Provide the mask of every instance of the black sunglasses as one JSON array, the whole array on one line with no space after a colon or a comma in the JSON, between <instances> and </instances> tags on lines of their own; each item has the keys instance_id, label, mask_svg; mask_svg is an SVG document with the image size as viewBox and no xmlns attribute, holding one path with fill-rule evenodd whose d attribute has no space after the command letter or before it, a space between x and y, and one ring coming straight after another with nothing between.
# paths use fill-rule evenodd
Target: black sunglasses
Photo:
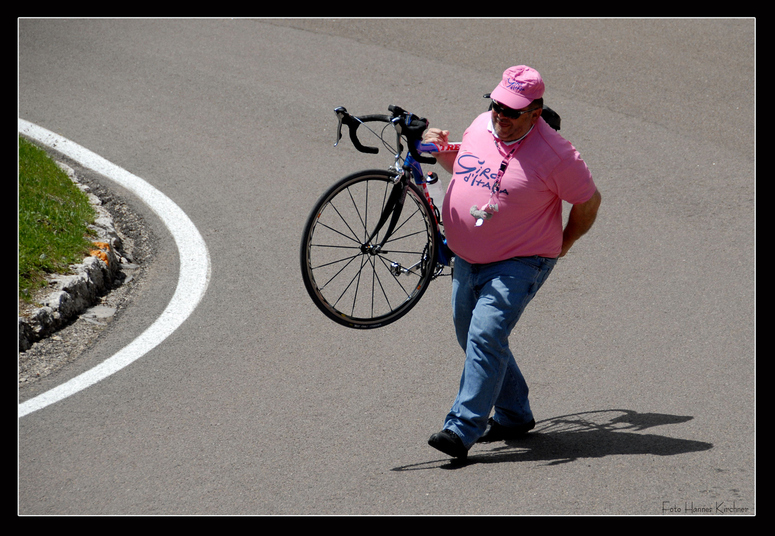
<instances>
[{"instance_id":1,"label":"black sunglasses","mask_svg":"<svg viewBox=\"0 0 775 536\"><path fill-rule=\"evenodd\" d=\"M531 112L539 108L535 108L526 110L515 110L511 108L505 106L501 104L494 100L492 100L491 108L498 114L511 119L515 119L519 118L523 114Z\"/></svg>"}]
</instances>

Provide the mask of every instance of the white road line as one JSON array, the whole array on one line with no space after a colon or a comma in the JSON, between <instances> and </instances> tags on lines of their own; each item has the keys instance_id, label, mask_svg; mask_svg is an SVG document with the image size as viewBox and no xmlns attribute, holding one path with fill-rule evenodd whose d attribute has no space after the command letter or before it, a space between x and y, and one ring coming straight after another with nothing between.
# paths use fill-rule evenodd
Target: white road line
<instances>
[{"instance_id":1,"label":"white road line","mask_svg":"<svg viewBox=\"0 0 775 536\"><path fill-rule=\"evenodd\" d=\"M69 140L19 118L19 132L71 158L84 166L101 174L134 193L158 215L170 231L178 247L180 260L180 270L177 288L167 307L156 321L134 341L101 364L61 385L20 404L18 413L20 418L61 400L94 384L127 366L158 345L180 326L194 310L206 292L210 277L210 258L205 242L194 225L182 210L167 197L143 180Z\"/></svg>"}]
</instances>

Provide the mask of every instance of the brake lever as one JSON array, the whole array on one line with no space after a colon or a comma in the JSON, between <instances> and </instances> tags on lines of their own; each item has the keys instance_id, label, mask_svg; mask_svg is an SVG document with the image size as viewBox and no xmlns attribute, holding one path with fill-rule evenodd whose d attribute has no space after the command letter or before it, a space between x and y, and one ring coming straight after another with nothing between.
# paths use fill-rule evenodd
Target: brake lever
<instances>
[{"instance_id":1,"label":"brake lever","mask_svg":"<svg viewBox=\"0 0 775 536\"><path fill-rule=\"evenodd\" d=\"M436 164L437 160L433 157L420 155L415 146L421 139L422 134L428 126L427 120L410 113L396 106L392 106L390 110L397 114L401 114L401 116L396 118L394 122L399 133L406 135L408 143L409 152L417 162L423 163L431 165Z\"/></svg>"},{"instance_id":2,"label":"brake lever","mask_svg":"<svg viewBox=\"0 0 775 536\"><path fill-rule=\"evenodd\" d=\"M361 152L374 154L378 153L378 148L363 145L357 137L357 128L362 122L360 119L349 114L345 108L340 106L334 110L338 120L337 135L334 146L336 147L341 139L342 124L346 124L349 129L349 136L356 149Z\"/></svg>"},{"instance_id":3,"label":"brake lever","mask_svg":"<svg viewBox=\"0 0 775 536\"><path fill-rule=\"evenodd\" d=\"M344 117L347 112L345 108L340 106L335 109L334 111L337 117L338 123L337 128L336 139L333 147L337 147L339 142L342 137L341 133L343 121Z\"/></svg>"}]
</instances>

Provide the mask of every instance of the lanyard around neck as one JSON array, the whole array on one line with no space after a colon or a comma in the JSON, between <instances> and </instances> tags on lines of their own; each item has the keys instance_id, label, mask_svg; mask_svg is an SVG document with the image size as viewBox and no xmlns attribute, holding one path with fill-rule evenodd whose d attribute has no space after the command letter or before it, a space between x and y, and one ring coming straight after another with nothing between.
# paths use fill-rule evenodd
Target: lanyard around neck
<instances>
[{"instance_id":1,"label":"lanyard around neck","mask_svg":"<svg viewBox=\"0 0 775 536\"><path fill-rule=\"evenodd\" d=\"M531 132L533 127L531 126L527 133L513 142L514 148L506 155L501 164L494 183L491 189L489 203L480 210L477 205L472 206L470 213L476 220L475 226L478 227L482 225L484 221L491 218L494 212L498 212L498 205L494 198L499 195L501 181L510 162L514 155L520 147L522 142L527 135ZM498 145L499 139L495 138L496 148Z\"/></svg>"}]
</instances>

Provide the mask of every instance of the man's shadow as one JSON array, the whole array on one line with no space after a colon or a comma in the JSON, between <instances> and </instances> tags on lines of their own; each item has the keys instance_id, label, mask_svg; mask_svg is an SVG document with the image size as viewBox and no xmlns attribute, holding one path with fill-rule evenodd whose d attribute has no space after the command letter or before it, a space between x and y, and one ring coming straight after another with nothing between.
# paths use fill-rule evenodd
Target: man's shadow
<instances>
[{"instance_id":1,"label":"man's shadow","mask_svg":"<svg viewBox=\"0 0 775 536\"><path fill-rule=\"evenodd\" d=\"M532 462L545 462L548 466L572 462L584 458L598 458L610 455L627 455L646 454L666 456L712 449L712 443L676 438L641 432L657 426L687 422L694 417L652 413L640 413L630 410L613 409L578 413L556 417L537 422L535 430L518 440L476 444L470 449L467 460L446 459L444 468L454 468L479 463ZM394 468L398 471L427 468L431 465L438 466L436 461Z\"/></svg>"}]
</instances>

